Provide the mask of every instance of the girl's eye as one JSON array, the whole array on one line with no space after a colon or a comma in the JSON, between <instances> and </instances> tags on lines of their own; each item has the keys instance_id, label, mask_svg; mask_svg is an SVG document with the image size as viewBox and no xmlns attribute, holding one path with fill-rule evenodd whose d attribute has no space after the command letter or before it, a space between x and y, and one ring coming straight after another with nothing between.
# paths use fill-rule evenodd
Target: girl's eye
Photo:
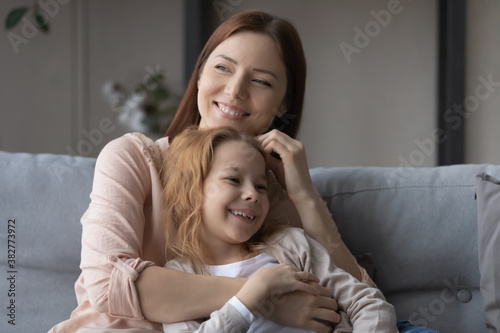
<instances>
[{"instance_id":1,"label":"girl's eye","mask_svg":"<svg viewBox=\"0 0 500 333\"><path fill-rule=\"evenodd\" d=\"M270 87L272 87L272 86L269 82L262 80L258 79L254 79L254 83L255 82L262 85Z\"/></svg>"},{"instance_id":2,"label":"girl's eye","mask_svg":"<svg viewBox=\"0 0 500 333\"><path fill-rule=\"evenodd\" d=\"M229 177L226 179L230 181L230 182L239 184L239 179L235 177Z\"/></svg>"},{"instance_id":3,"label":"girl's eye","mask_svg":"<svg viewBox=\"0 0 500 333\"><path fill-rule=\"evenodd\" d=\"M257 185L256 188L257 190L266 191L267 191L267 186L265 185Z\"/></svg>"}]
</instances>

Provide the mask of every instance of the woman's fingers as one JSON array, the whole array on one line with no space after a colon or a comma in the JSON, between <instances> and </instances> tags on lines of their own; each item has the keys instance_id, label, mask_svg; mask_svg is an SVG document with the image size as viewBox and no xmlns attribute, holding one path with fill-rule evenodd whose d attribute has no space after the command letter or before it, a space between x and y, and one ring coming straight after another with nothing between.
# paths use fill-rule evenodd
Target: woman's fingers
<instances>
[{"instance_id":1,"label":"woman's fingers","mask_svg":"<svg viewBox=\"0 0 500 333\"><path fill-rule=\"evenodd\" d=\"M267 153L275 152L279 154L281 159L281 164L277 163L272 158L268 158L271 168L281 185L285 187L292 202L296 203L307 197L315 192L309 173L308 165L304 147L302 143L289 137L289 136L276 130L260 135L257 139Z\"/></svg>"},{"instance_id":2,"label":"woman's fingers","mask_svg":"<svg viewBox=\"0 0 500 333\"><path fill-rule=\"evenodd\" d=\"M333 300L333 295L331 291L325 287L322 286L317 283L311 283L318 291L319 295L324 296L328 298L332 298Z\"/></svg>"},{"instance_id":3,"label":"woman's fingers","mask_svg":"<svg viewBox=\"0 0 500 333\"><path fill-rule=\"evenodd\" d=\"M270 313L270 319L283 325L296 327L317 332L332 332L332 324L338 324L341 319L340 315L336 312L338 308L336 301L330 297L315 295L299 291L295 291L281 295L279 303L273 304L274 311Z\"/></svg>"},{"instance_id":4,"label":"woman's fingers","mask_svg":"<svg viewBox=\"0 0 500 333\"><path fill-rule=\"evenodd\" d=\"M266 152L270 153L274 151L275 153L279 154L284 163L290 162L289 160L292 155L298 152L303 149L303 145L298 141L291 138L287 135L277 130L272 131L257 137L257 138Z\"/></svg>"},{"instance_id":5,"label":"woman's fingers","mask_svg":"<svg viewBox=\"0 0 500 333\"><path fill-rule=\"evenodd\" d=\"M316 276L309 272L303 271L298 271L294 274L296 274L297 280L310 281L319 282L319 280ZM315 289L317 288L312 287ZM318 293L319 295L319 292Z\"/></svg>"},{"instance_id":6,"label":"woman's fingers","mask_svg":"<svg viewBox=\"0 0 500 333\"><path fill-rule=\"evenodd\" d=\"M319 280L316 276L309 272L303 271L299 271L295 268L285 264L278 264L280 265L260 269L258 273L264 278L266 283L274 290L272 292L280 291L282 293L299 290L316 295L320 295L320 291L316 286Z\"/></svg>"}]
</instances>

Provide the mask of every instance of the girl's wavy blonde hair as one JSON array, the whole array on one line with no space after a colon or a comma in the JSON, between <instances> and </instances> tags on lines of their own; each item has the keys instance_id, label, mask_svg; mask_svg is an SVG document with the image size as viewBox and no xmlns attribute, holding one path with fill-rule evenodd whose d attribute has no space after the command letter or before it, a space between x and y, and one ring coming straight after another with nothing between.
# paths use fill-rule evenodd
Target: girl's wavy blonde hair
<instances>
[{"instance_id":1,"label":"girl's wavy blonde hair","mask_svg":"<svg viewBox=\"0 0 500 333\"><path fill-rule=\"evenodd\" d=\"M249 161L260 154L265 158L265 154L260 145L254 138L229 127L222 127L207 129L199 129L195 126L191 126L175 137L169 147L163 163L162 179L164 188L163 193L165 220L165 233L167 241L167 252L171 251L179 258L184 258L190 260L200 274L207 274L206 264L207 260L204 249L204 243L201 235L200 228L202 220L203 182L210 171L214 156L215 149L223 143L233 141L247 143L247 147L243 144L241 153L247 154ZM259 231L243 244L244 248L250 252L262 249L267 246L265 239L276 230L276 223L271 223L266 219ZM175 235L170 234L171 230L175 230Z\"/></svg>"}]
</instances>

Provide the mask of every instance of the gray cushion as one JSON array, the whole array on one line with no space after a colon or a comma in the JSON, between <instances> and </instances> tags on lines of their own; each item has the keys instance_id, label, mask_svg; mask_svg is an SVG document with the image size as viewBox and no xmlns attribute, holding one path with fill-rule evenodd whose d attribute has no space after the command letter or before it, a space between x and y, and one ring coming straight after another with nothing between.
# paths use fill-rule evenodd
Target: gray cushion
<instances>
[{"instance_id":1,"label":"gray cushion","mask_svg":"<svg viewBox=\"0 0 500 333\"><path fill-rule=\"evenodd\" d=\"M2 245L0 265L0 284L2 312L0 323L0 332L46 332L54 325L68 318L77 304L73 286L80 272L79 268L81 241L81 225L79 220L90 202L89 196L92 184L94 159L88 158L51 155L38 155L0 152L0 208L0 241ZM8 225L9 220L15 220L15 234L11 232L11 249L15 251L15 262L11 268L7 266ZM12 299L15 303L15 327L8 323L9 318L5 314ZM8 298L7 291L10 287L10 282L6 279L12 275L14 294Z\"/></svg>"},{"instance_id":2,"label":"gray cushion","mask_svg":"<svg viewBox=\"0 0 500 333\"><path fill-rule=\"evenodd\" d=\"M461 165L447 167L425 168L380 168L376 167L315 169L311 170L313 180L329 207L346 244L354 254L371 253L376 269L376 282L388 299L395 306L399 319L410 319L416 324L433 328L443 332L485 332L485 327L481 312L481 299L479 289L479 275L477 245L477 215L474 197L475 176L480 172L488 170L500 172L500 167L480 165Z\"/></svg>"},{"instance_id":3,"label":"gray cushion","mask_svg":"<svg viewBox=\"0 0 500 333\"><path fill-rule=\"evenodd\" d=\"M480 288L483 299L484 313L485 321L488 328L489 332L500 332L500 268L498 264L500 259L500 181L490 175L482 173L477 176L476 188L478 217L478 240L479 266L481 274Z\"/></svg>"}]
</instances>

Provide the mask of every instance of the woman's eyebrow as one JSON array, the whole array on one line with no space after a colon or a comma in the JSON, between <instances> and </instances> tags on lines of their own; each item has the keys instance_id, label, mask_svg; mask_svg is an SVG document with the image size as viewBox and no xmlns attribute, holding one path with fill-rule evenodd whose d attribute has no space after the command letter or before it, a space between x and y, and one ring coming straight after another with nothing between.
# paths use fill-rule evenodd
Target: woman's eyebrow
<instances>
[{"instance_id":1,"label":"woman's eyebrow","mask_svg":"<svg viewBox=\"0 0 500 333\"><path fill-rule=\"evenodd\" d=\"M278 80L277 76L272 71L260 68L253 68L254 71L264 73L272 76L277 80ZM220 57L236 65L239 63L234 59L228 56L223 54L220 54L215 57Z\"/></svg>"}]
</instances>

